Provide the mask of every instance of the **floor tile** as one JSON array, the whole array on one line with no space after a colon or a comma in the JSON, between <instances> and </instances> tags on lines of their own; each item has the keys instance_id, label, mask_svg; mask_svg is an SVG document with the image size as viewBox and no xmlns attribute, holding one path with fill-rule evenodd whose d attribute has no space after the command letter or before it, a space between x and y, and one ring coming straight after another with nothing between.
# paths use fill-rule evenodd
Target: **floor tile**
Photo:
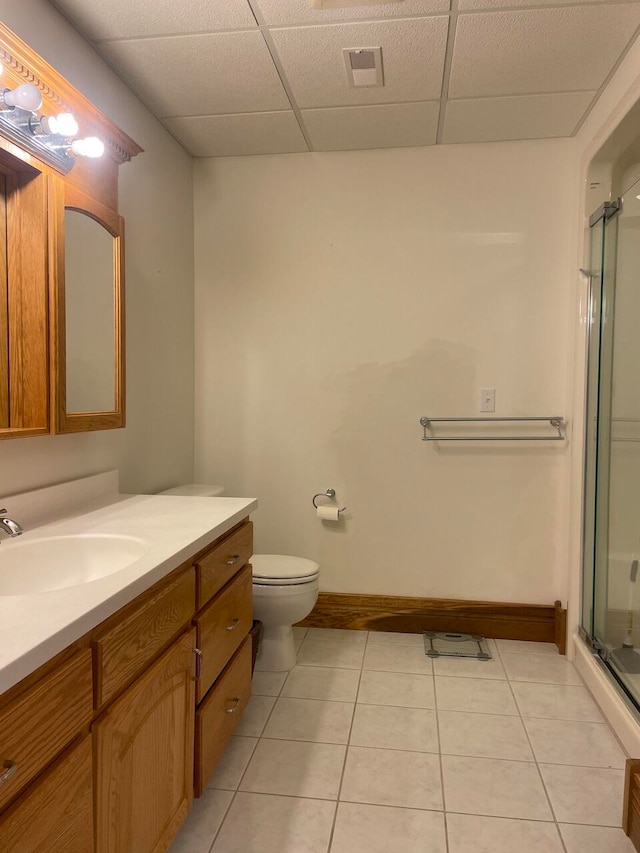
<instances>
[{"instance_id":1,"label":"floor tile","mask_svg":"<svg viewBox=\"0 0 640 853\"><path fill-rule=\"evenodd\" d=\"M293 626L292 630L293 632L294 640L303 640L306 636L309 629L306 627L301 627Z\"/></svg>"},{"instance_id":2,"label":"floor tile","mask_svg":"<svg viewBox=\"0 0 640 853\"><path fill-rule=\"evenodd\" d=\"M422 633L377 632L376 630L369 633L369 645L406 645L418 647L424 651L424 639Z\"/></svg>"},{"instance_id":3,"label":"floor tile","mask_svg":"<svg viewBox=\"0 0 640 853\"><path fill-rule=\"evenodd\" d=\"M208 788L236 790L258 742L256 738L235 736L230 739L220 760L214 772L207 783Z\"/></svg>"},{"instance_id":4,"label":"floor tile","mask_svg":"<svg viewBox=\"0 0 640 853\"><path fill-rule=\"evenodd\" d=\"M466 677L471 678L505 680L506 675L498 654L490 660L483 660L453 657L440 657L434 660L434 675L439 676Z\"/></svg>"},{"instance_id":5,"label":"floor tile","mask_svg":"<svg viewBox=\"0 0 640 853\"><path fill-rule=\"evenodd\" d=\"M421 811L411 809L348 803L339 803L331 853L389 853L393 851L440 853L446 853L446 841L443 814L439 812Z\"/></svg>"},{"instance_id":6,"label":"floor tile","mask_svg":"<svg viewBox=\"0 0 640 853\"><path fill-rule=\"evenodd\" d=\"M343 642L349 644L364 645L367 641L368 632L364 631L344 629L316 628L309 628L305 639L309 641L313 640Z\"/></svg>"},{"instance_id":7,"label":"floor tile","mask_svg":"<svg viewBox=\"0 0 640 853\"><path fill-rule=\"evenodd\" d=\"M236 796L211 853L327 853L335 810L335 803L291 797L283 797L241 793Z\"/></svg>"},{"instance_id":8,"label":"floor tile","mask_svg":"<svg viewBox=\"0 0 640 853\"><path fill-rule=\"evenodd\" d=\"M349 747L340 797L342 801L425 809L443 809L439 757L432 754L357 747Z\"/></svg>"},{"instance_id":9,"label":"floor tile","mask_svg":"<svg viewBox=\"0 0 640 853\"><path fill-rule=\"evenodd\" d=\"M565 853L555 824L533 821L471 815L447 813L447 831L449 847L449 853L515 853Z\"/></svg>"},{"instance_id":10,"label":"floor tile","mask_svg":"<svg viewBox=\"0 0 640 853\"><path fill-rule=\"evenodd\" d=\"M515 654L508 654L502 653L502 660L509 679L513 681L519 681L576 685L582 686L582 681L575 667L564 656Z\"/></svg>"},{"instance_id":11,"label":"floor tile","mask_svg":"<svg viewBox=\"0 0 640 853\"><path fill-rule=\"evenodd\" d=\"M554 765L540 764L540 769L558 822L621 827L624 780L624 771L600 768L588 768Z\"/></svg>"},{"instance_id":12,"label":"floor tile","mask_svg":"<svg viewBox=\"0 0 640 853\"><path fill-rule=\"evenodd\" d=\"M359 671L355 670L332 668L296 666L290 672L281 693L282 697L314 699L355 702L357 693L360 676Z\"/></svg>"},{"instance_id":13,"label":"floor tile","mask_svg":"<svg viewBox=\"0 0 640 853\"><path fill-rule=\"evenodd\" d=\"M385 644L367 646L363 669L368 670L422 674L432 674L433 670L431 660L424 655L424 650L419 647L384 645Z\"/></svg>"},{"instance_id":14,"label":"floor tile","mask_svg":"<svg viewBox=\"0 0 640 853\"><path fill-rule=\"evenodd\" d=\"M371 705L357 705L350 739L350 743L355 746L372 747L438 753L438 735L435 711L420 709Z\"/></svg>"},{"instance_id":15,"label":"floor tile","mask_svg":"<svg viewBox=\"0 0 640 853\"><path fill-rule=\"evenodd\" d=\"M305 639L298 652L297 661L298 665L306 665L357 669L361 668L366 644L359 643L355 644L332 640L317 640Z\"/></svg>"},{"instance_id":16,"label":"floor tile","mask_svg":"<svg viewBox=\"0 0 640 853\"><path fill-rule=\"evenodd\" d=\"M419 675L406 673L371 671L363 671L358 692L357 700L359 704L387 705L398 707L427 708L435 708L435 701L433 677L429 675Z\"/></svg>"},{"instance_id":17,"label":"floor tile","mask_svg":"<svg viewBox=\"0 0 640 853\"><path fill-rule=\"evenodd\" d=\"M271 738L344 744L348 742L354 707L354 703L319 700L290 698L278 698L262 737Z\"/></svg>"},{"instance_id":18,"label":"floor tile","mask_svg":"<svg viewBox=\"0 0 640 853\"><path fill-rule=\"evenodd\" d=\"M287 672L275 672L261 671L255 670L253 676L251 689L253 695L274 696L278 696L287 677Z\"/></svg>"},{"instance_id":19,"label":"floor tile","mask_svg":"<svg viewBox=\"0 0 640 853\"><path fill-rule=\"evenodd\" d=\"M462 710L480 713L489 713L518 716L518 710L513 697L510 686L507 681L494 681L487 679L452 677L443 677L437 676L435 680L436 697L437 707L443 710Z\"/></svg>"},{"instance_id":20,"label":"floor tile","mask_svg":"<svg viewBox=\"0 0 640 853\"><path fill-rule=\"evenodd\" d=\"M209 853L212 842L223 820L234 795L232 791L205 790L200 798L194 801L191 811L173 843L169 849L168 853Z\"/></svg>"},{"instance_id":21,"label":"floor tile","mask_svg":"<svg viewBox=\"0 0 640 853\"><path fill-rule=\"evenodd\" d=\"M242 780L239 789L246 792L278 794L325 799L337 799L346 748L341 745L263 739L259 742Z\"/></svg>"},{"instance_id":22,"label":"floor tile","mask_svg":"<svg viewBox=\"0 0 640 853\"><path fill-rule=\"evenodd\" d=\"M568 853L635 853L635 848L630 840L624 833L622 829L579 825L560 824L561 833Z\"/></svg>"},{"instance_id":23,"label":"floor tile","mask_svg":"<svg viewBox=\"0 0 640 853\"><path fill-rule=\"evenodd\" d=\"M538 772L535 764L494 759L442 756L446 811L489 816L496 816L548 821L553 819Z\"/></svg>"},{"instance_id":24,"label":"floor tile","mask_svg":"<svg viewBox=\"0 0 640 853\"><path fill-rule=\"evenodd\" d=\"M271 696L263 696L253 695L250 700L235 730L235 734L244 736L255 737L259 737L264 729L268 718L276 702L276 698Z\"/></svg>"},{"instance_id":25,"label":"floor tile","mask_svg":"<svg viewBox=\"0 0 640 853\"><path fill-rule=\"evenodd\" d=\"M540 654L559 655L557 646L553 643L527 641L513 640L504 640L498 639L495 642L499 651L507 653Z\"/></svg>"},{"instance_id":26,"label":"floor tile","mask_svg":"<svg viewBox=\"0 0 640 853\"><path fill-rule=\"evenodd\" d=\"M520 711L523 716L581 721L603 721L603 717L587 689L581 686L575 686L518 682L513 682L511 685Z\"/></svg>"},{"instance_id":27,"label":"floor tile","mask_svg":"<svg viewBox=\"0 0 640 853\"><path fill-rule=\"evenodd\" d=\"M607 767L624 769L626 757L618 742L607 725L603 723L564 721L541 719L525 719L524 722L528 732L536 758L539 762L551 764L578 765L593 767Z\"/></svg>"},{"instance_id":28,"label":"floor tile","mask_svg":"<svg viewBox=\"0 0 640 853\"><path fill-rule=\"evenodd\" d=\"M443 754L505 759L525 761L533 761L534 757L529 744L523 724L519 717L514 717L454 711L439 711L438 716L441 750Z\"/></svg>"}]
</instances>

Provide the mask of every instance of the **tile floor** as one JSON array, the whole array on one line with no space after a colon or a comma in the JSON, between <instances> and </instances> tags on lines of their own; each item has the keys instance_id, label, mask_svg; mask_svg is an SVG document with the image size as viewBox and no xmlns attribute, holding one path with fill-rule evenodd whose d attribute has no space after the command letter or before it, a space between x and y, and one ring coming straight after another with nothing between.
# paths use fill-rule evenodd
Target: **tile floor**
<instances>
[{"instance_id":1,"label":"tile floor","mask_svg":"<svg viewBox=\"0 0 640 853\"><path fill-rule=\"evenodd\" d=\"M635 853L620 827L625 755L572 665L548 644L490 641L494 658L489 662L425 658L421 635L371 633L321 629L294 629L299 647L297 666L288 674L257 672L253 680L253 697L203 797L199 799L169 853L603 853Z\"/></svg>"}]
</instances>

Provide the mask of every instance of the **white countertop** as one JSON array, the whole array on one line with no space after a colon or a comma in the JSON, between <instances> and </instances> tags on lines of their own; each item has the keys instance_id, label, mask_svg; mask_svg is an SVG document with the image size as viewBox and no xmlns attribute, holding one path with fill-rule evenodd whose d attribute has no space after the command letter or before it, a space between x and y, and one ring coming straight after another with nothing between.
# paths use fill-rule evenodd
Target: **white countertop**
<instances>
[{"instance_id":1,"label":"white countertop","mask_svg":"<svg viewBox=\"0 0 640 853\"><path fill-rule=\"evenodd\" d=\"M257 508L256 499L225 497L188 497L164 495L123 496L113 492L87 498L85 485L84 506L94 505L87 513L69 504L69 516L30 529L25 522L26 495L3 498L3 506L8 506L9 514L25 527L25 533L16 539L16 543L44 537L95 534L130 536L145 540L147 548L144 554L129 566L101 579L64 589L25 595L0 595L0 695L190 558L212 541L226 532ZM0 572L2 572L2 553L11 548L12 542L4 537L0 549ZM51 488L30 495L45 495L51 501ZM76 482L83 484L107 475ZM24 510L20 515L14 505Z\"/></svg>"}]
</instances>

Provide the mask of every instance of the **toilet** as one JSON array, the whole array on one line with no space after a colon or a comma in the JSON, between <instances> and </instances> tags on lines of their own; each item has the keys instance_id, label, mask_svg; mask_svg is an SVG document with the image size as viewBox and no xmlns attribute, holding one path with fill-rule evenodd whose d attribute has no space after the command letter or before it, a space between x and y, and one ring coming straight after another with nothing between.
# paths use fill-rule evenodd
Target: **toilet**
<instances>
[{"instance_id":1,"label":"toilet","mask_svg":"<svg viewBox=\"0 0 640 853\"><path fill-rule=\"evenodd\" d=\"M251 559L253 570L253 617L263 622L263 632L255 669L263 671L287 671L296 664L296 654L292 626L310 613L317 601L319 588L319 564L311 560L294 556L255 554Z\"/></svg>"},{"instance_id":2,"label":"toilet","mask_svg":"<svg viewBox=\"0 0 640 853\"><path fill-rule=\"evenodd\" d=\"M318 597L319 587L319 564L311 560L294 556L255 554L251 559L253 570L253 617L264 624L256 665L258 671L288 671L296 664L296 654L292 626L306 617L314 607ZM168 489L160 494L203 497L218 496L224 494L224 487L204 484L189 484Z\"/></svg>"}]
</instances>

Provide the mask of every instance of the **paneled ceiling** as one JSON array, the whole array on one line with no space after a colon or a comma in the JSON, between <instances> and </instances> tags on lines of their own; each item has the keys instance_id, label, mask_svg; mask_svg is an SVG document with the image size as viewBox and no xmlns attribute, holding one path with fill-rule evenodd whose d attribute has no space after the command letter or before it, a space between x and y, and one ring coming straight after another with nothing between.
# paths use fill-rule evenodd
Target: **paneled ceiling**
<instances>
[{"instance_id":1,"label":"paneled ceiling","mask_svg":"<svg viewBox=\"0 0 640 853\"><path fill-rule=\"evenodd\" d=\"M188 151L196 157L358 149L572 136L577 130L639 32L640 2L545 0L399 0L363 6L361 0L330 0L345 8L315 8L310 0L100 0L54 0L54 4L89 40ZM348 84L342 49L382 47L384 87L355 89Z\"/></svg>"}]
</instances>

